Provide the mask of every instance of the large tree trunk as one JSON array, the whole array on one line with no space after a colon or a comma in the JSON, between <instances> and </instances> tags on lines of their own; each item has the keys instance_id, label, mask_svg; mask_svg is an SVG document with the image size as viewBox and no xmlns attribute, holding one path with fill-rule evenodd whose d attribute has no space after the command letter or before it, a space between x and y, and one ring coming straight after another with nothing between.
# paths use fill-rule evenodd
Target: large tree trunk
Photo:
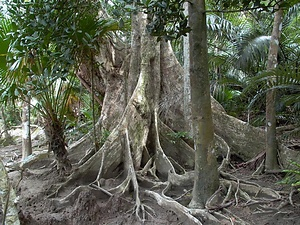
<instances>
[{"instance_id":1,"label":"large tree trunk","mask_svg":"<svg viewBox=\"0 0 300 225\"><path fill-rule=\"evenodd\" d=\"M266 157L265 166L267 171L278 169L277 155L277 151L278 145L277 147L276 130L276 90L269 90L266 95L266 153ZM278 61L277 63L277 58L279 46L279 40L282 27L283 9L279 9L275 12L273 28L270 43L269 52L267 66L267 70L271 70L277 67ZM272 79L268 82L273 83Z\"/></svg>"},{"instance_id":2,"label":"large tree trunk","mask_svg":"<svg viewBox=\"0 0 300 225\"><path fill-rule=\"evenodd\" d=\"M195 163L195 152L191 145L181 139L172 139L173 132L188 131L185 126L183 102L183 69L176 59L169 42L157 43L155 39L144 29L141 35L141 49L137 57L141 56L141 62L138 69L131 70L128 58L123 57L123 65L118 64L108 55L113 47L109 42L96 58L101 66L97 72L103 85L98 92L105 90L101 115L97 124L97 130L106 129L110 131L110 135L102 146L89 155L90 149L95 148L90 133L70 147L70 159L77 163L73 172L68 178L66 185L71 181L81 179L80 183L84 183L104 191L110 195L132 191L136 204L135 210L137 216L143 220L143 212L145 208L139 198L141 190L139 185L147 184L147 191L143 193L155 198L158 202L166 207L175 207L174 211L182 213L189 218L190 224L202 224L192 213L204 215L204 211L190 211L183 207L178 206L178 202L172 201L164 195L173 187L192 186L194 175L193 170ZM223 108L211 97L212 115L216 140L218 145L217 154L225 155L229 153L238 155L242 160L248 160L265 150L265 132L233 117L227 115ZM128 89L124 87L129 71L133 77L139 78L131 96L126 97ZM65 202L72 201L82 186L77 188L62 200ZM145 27L147 17L143 14L139 14L138 21ZM149 190L158 188L163 189L162 194ZM209 138L213 137L212 126L210 126ZM202 208L209 192L202 201ZM206 109L210 107L210 103L206 103ZM215 186L211 189L207 186L207 190L215 190ZM216 162L204 159L207 163ZM132 52L138 51L132 48ZM207 174L211 172L206 170ZM119 56L123 54L115 54Z\"/></svg>"},{"instance_id":3,"label":"large tree trunk","mask_svg":"<svg viewBox=\"0 0 300 225\"><path fill-rule=\"evenodd\" d=\"M162 43L161 50L161 75L162 83L160 103L160 119L175 131L187 131L192 134L191 130L186 130L184 115L184 97L183 95L184 91L183 87L184 85L183 76L184 72L183 69L177 60L169 43ZM246 161L249 160L265 150L265 131L259 128L254 127L245 122L238 119L227 114L221 105L216 100L212 98L212 108L214 129L215 133L223 139L230 146L232 154L237 156L242 160Z\"/></svg>"},{"instance_id":4,"label":"large tree trunk","mask_svg":"<svg viewBox=\"0 0 300 225\"><path fill-rule=\"evenodd\" d=\"M219 178L217 168L217 161L214 153L215 145L211 105L210 88L208 69L208 54L206 25L205 0L200 1L196 0L191 2L189 5L189 23L192 30L189 35L190 49L190 72L191 94L191 102L192 120L195 154L195 176L193 192L193 197L190 206L194 208L204 208L207 201L219 187Z\"/></svg>"},{"instance_id":5,"label":"large tree trunk","mask_svg":"<svg viewBox=\"0 0 300 225\"><path fill-rule=\"evenodd\" d=\"M170 43L163 41L160 45L160 73L161 79L159 105L159 119L173 131L177 132L182 131L187 131L191 133L191 130L186 130L184 116L183 95L183 69L173 53ZM259 128L255 128L247 123L228 115L220 104L212 98L212 106L214 129L216 134L223 139L231 147L231 154L235 155L245 161L249 160L265 150L265 131ZM114 69L108 69L99 73L104 81L105 87L105 94L103 102L102 111L98 124L99 129L104 128L108 130L112 133L105 144L105 149L114 137L113 132L120 122L125 109L124 80L128 70L127 66L118 67L112 63ZM88 134L70 146L70 160L75 161L82 158L89 149L93 148L91 134ZM169 149L175 149L179 146L164 141L163 145L168 148L163 150L170 152ZM160 129L159 134L163 141L167 137L166 129ZM110 57L103 57L99 56L97 61L104 62ZM99 164L90 167L96 172L99 168ZM223 155L227 152L221 148L217 153ZM193 166L187 158L187 165ZM126 59L123 64L129 64ZM121 162L117 162L117 156L115 166ZM111 63L103 63L109 65Z\"/></svg>"}]
</instances>

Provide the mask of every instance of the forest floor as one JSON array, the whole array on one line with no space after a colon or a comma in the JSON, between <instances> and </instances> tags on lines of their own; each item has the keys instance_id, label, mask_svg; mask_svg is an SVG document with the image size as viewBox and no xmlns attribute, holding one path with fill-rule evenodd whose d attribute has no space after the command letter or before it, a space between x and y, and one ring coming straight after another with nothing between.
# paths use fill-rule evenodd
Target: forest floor
<instances>
[{"instance_id":1,"label":"forest floor","mask_svg":"<svg viewBox=\"0 0 300 225\"><path fill-rule=\"evenodd\" d=\"M63 182L65 178L61 177L53 168L53 157L47 157L34 163L27 169L22 172L11 167L12 163L21 159L21 144L17 144L0 148L0 154L9 171L9 176L18 196L17 209L18 207L21 224L26 225L78 225L126 224L190 224L170 210L160 207L155 200L147 196L143 195L143 187L141 187L141 199L144 204L152 208L144 223L137 220L133 210L136 202L132 199L132 193L127 193L121 196L109 196L101 192L91 189L82 191L77 197L67 204L58 201L80 185L81 183L74 183L61 190L57 196L49 198L50 190L52 186ZM247 224L254 225L296 225L300 224L300 193L295 193L292 197L293 206L289 198L290 187L277 183L283 179L283 175L277 174L265 174L252 176L253 171L245 167L240 167L237 169L233 169L226 171L242 180L256 183L260 186L270 188L279 192L282 197L280 200L254 204L249 204L241 199L237 201L225 208L219 209L214 209L220 213L224 212L227 216L232 213L231 222L222 224L236 224L234 219L239 218ZM33 142L35 153L46 152L47 145L39 146L39 140ZM181 193L184 190L171 190L169 195L177 195L177 191ZM180 201L183 204L188 204L190 193L186 198ZM3 217L1 209L0 222ZM85 178L81 179L84 183Z\"/></svg>"}]
</instances>

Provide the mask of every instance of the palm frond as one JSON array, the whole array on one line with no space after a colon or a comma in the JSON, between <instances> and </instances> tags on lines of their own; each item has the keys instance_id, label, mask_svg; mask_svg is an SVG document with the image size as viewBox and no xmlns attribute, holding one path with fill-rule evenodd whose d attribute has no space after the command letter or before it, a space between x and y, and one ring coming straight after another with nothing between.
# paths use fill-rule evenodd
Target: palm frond
<instances>
[{"instance_id":1,"label":"palm frond","mask_svg":"<svg viewBox=\"0 0 300 225\"><path fill-rule=\"evenodd\" d=\"M294 22L296 21L299 16L299 11L300 5L299 3L294 5L288 9L286 14L284 16L282 24L283 24L283 29L284 29L289 26Z\"/></svg>"},{"instance_id":2,"label":"palm frond","mask_svg":"<svg viewBox=\"0 0 300 225\"><path fill-rule=\"evenodd\" d=\"M10 19L3 17L0 16L0 70L2 71L2 75L6 69L6 58L10 42L10 41L8 38L8 33L11 32L12 28L12 24Z\"/></svg>"},{"instance_id":3,"label":"palm frond","mask_svg":"<svg viewBox=\"0 0 300 225\"><path fill-rule=\"evenodd\" d=\"M211 31L214 35L215 37L220 38L225 38L229 40L232 39L233 36L235 36L235 32L234 27L230 21L217 15L213 14L209 14L207 17L207 23L208 31Z\"/></svg>"},{"instance_id":4,"label":"palm frond","mask_svg":"<svg viewBox=\"0 0 300 225\"><path fill-rule=\"evenodd\" d=\"M238 52L236 57L237 59L236 64L236 68L238 68L242 70L249 70L249 68L253 67L253 62L261 62L263 65L266 60L268 55L268 49L270 40L270 36L266 36L264 35L256 37L253 37L245 35L239 43L236 43L236 47Z\"/></svg>"}]
</instances>

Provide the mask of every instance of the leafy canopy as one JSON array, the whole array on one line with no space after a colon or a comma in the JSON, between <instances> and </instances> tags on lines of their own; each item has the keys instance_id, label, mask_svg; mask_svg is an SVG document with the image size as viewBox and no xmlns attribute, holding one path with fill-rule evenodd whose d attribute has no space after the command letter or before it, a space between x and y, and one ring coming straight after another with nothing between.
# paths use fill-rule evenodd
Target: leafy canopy
<instances>
[{"instance_id":1,"label":"leafy canopy","mask_svg":"<svg viewBox=\"0 0 300 225\"><path fill-rule=\"evenodd\" d=\"M108 19L99 16L99 4L93 1L79 0L72 0L67 2L51 0L35 0L29 1L7 0L7 10L12 22L13 27L8 37L10 44L6 58L6 62L9 67L7 73L1 77L1 83L6 87L1 90L2 97L11 98L16 98L21 94L38 98L40 111L46 116L50 117L54 114L58 114L62 119L69 93L68 90L74 80L74 75L82 61L90 59L91 55L99 49L99 44L104 37L111 31L118 29L118 25L115 20Z\"/></svg>"}]
</instances>

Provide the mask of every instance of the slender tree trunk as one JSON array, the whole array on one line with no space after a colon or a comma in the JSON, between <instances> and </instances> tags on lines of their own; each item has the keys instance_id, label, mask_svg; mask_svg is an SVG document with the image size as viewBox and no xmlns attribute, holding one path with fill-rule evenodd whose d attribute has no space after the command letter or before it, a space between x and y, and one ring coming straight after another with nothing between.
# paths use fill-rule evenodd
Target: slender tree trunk
<instances>
[{"instance_id":1,"label":"slender tree trunk","mask_svg":"<svg viewBox=\"0 0 300 225\"><path fill-rule=\"evenodd\" d=\"M9 127L7 126L6 117L3 107L1 107L0 115L3 121L3 127L4 131L0 134L4 133L4 141L1 143L5 146L9 145L14 144L14 142L13 137L9 134L8 129L9 131Z\"/></svg>"},{"instance_id":2,"label":"slender tree trunk","mask_svg":"<svg viewBox=\"0 0 300 225\"><path fill-rule=\"evenodd\" d=\"M22 115L22 134L23 132L22 139L22 160L23 160L27 157L32 154L32 144L31 139L30 120L30 97L27 97L26 102L25 100L23 104Z\"/></svg>"},{"instance_id":3,"label":"slender tree trunk","mask_svg":"<svg viewBox=\"0 0 300 225\"><path fill-rule=\"evenodd\" d=\"M7 139L11 139L11 137L9 133L8 132L8 127L6 122L6 118L3 107L1 107L1 117L3 121L4 133L4 138Z\"/></svg>"},{"instance_id":4,"label":"slender tree trunk","mask_svg":"<svg viewBox=\"0 0 300 225\"><path fill-rule=\"evenodd\" d=\"M267 130L266 137L266 159L265 166L267 171L273 170L278 168L277 155L277 151L276 128L276 90L269 90L266 95L266 132ZM275 69L278 63L277 60L279 45L279 41L282 25L283 9L278 9L275 13L272 34L270 43L268 59L267 66L267 70ZM272 83L272 80L269 80L270 84Z\"/></svg>"},{"instance_id":5,"label":"slender tree trunk","mask_svg":"<svg viewBox=\"0 0 300 225\"><path fill-rule=\"evenodd\" d=\"M190 75L189 71L190 65L190 58L189 39L189 34L185 35L187 36L183 36L183 53L184 67L183 65L184 71L184 80L183 78L184 86L184 93L183 97L184 111L184 119L186 127L185 129L187 130L191 130L191 125L190 121L191 117L190 98L191 93L190 86ZM185 10L185 14L188 15L188 2L184 3Z\"/></svg>"},{"instance_id":6,"label":"slender tree trunk","mask_svg":"<svg viewBox=\"0 0 300 225\"><path fill-rule=\"evenodd\" d=\"M190 206L194 208L204 208L206 203L209 198L219 187L219 178L217 168L217 162L214 153L214 133L212 115L210 89L208 70L208 59L207 36L205 5L205 0L193 0L189 6L189 21L191 29L189 40L190 42L190 70L191 92L191 107L193 127L193 132L195 152L195 176L193 192L193 197Z\"/></svg>"}]
</instances>

